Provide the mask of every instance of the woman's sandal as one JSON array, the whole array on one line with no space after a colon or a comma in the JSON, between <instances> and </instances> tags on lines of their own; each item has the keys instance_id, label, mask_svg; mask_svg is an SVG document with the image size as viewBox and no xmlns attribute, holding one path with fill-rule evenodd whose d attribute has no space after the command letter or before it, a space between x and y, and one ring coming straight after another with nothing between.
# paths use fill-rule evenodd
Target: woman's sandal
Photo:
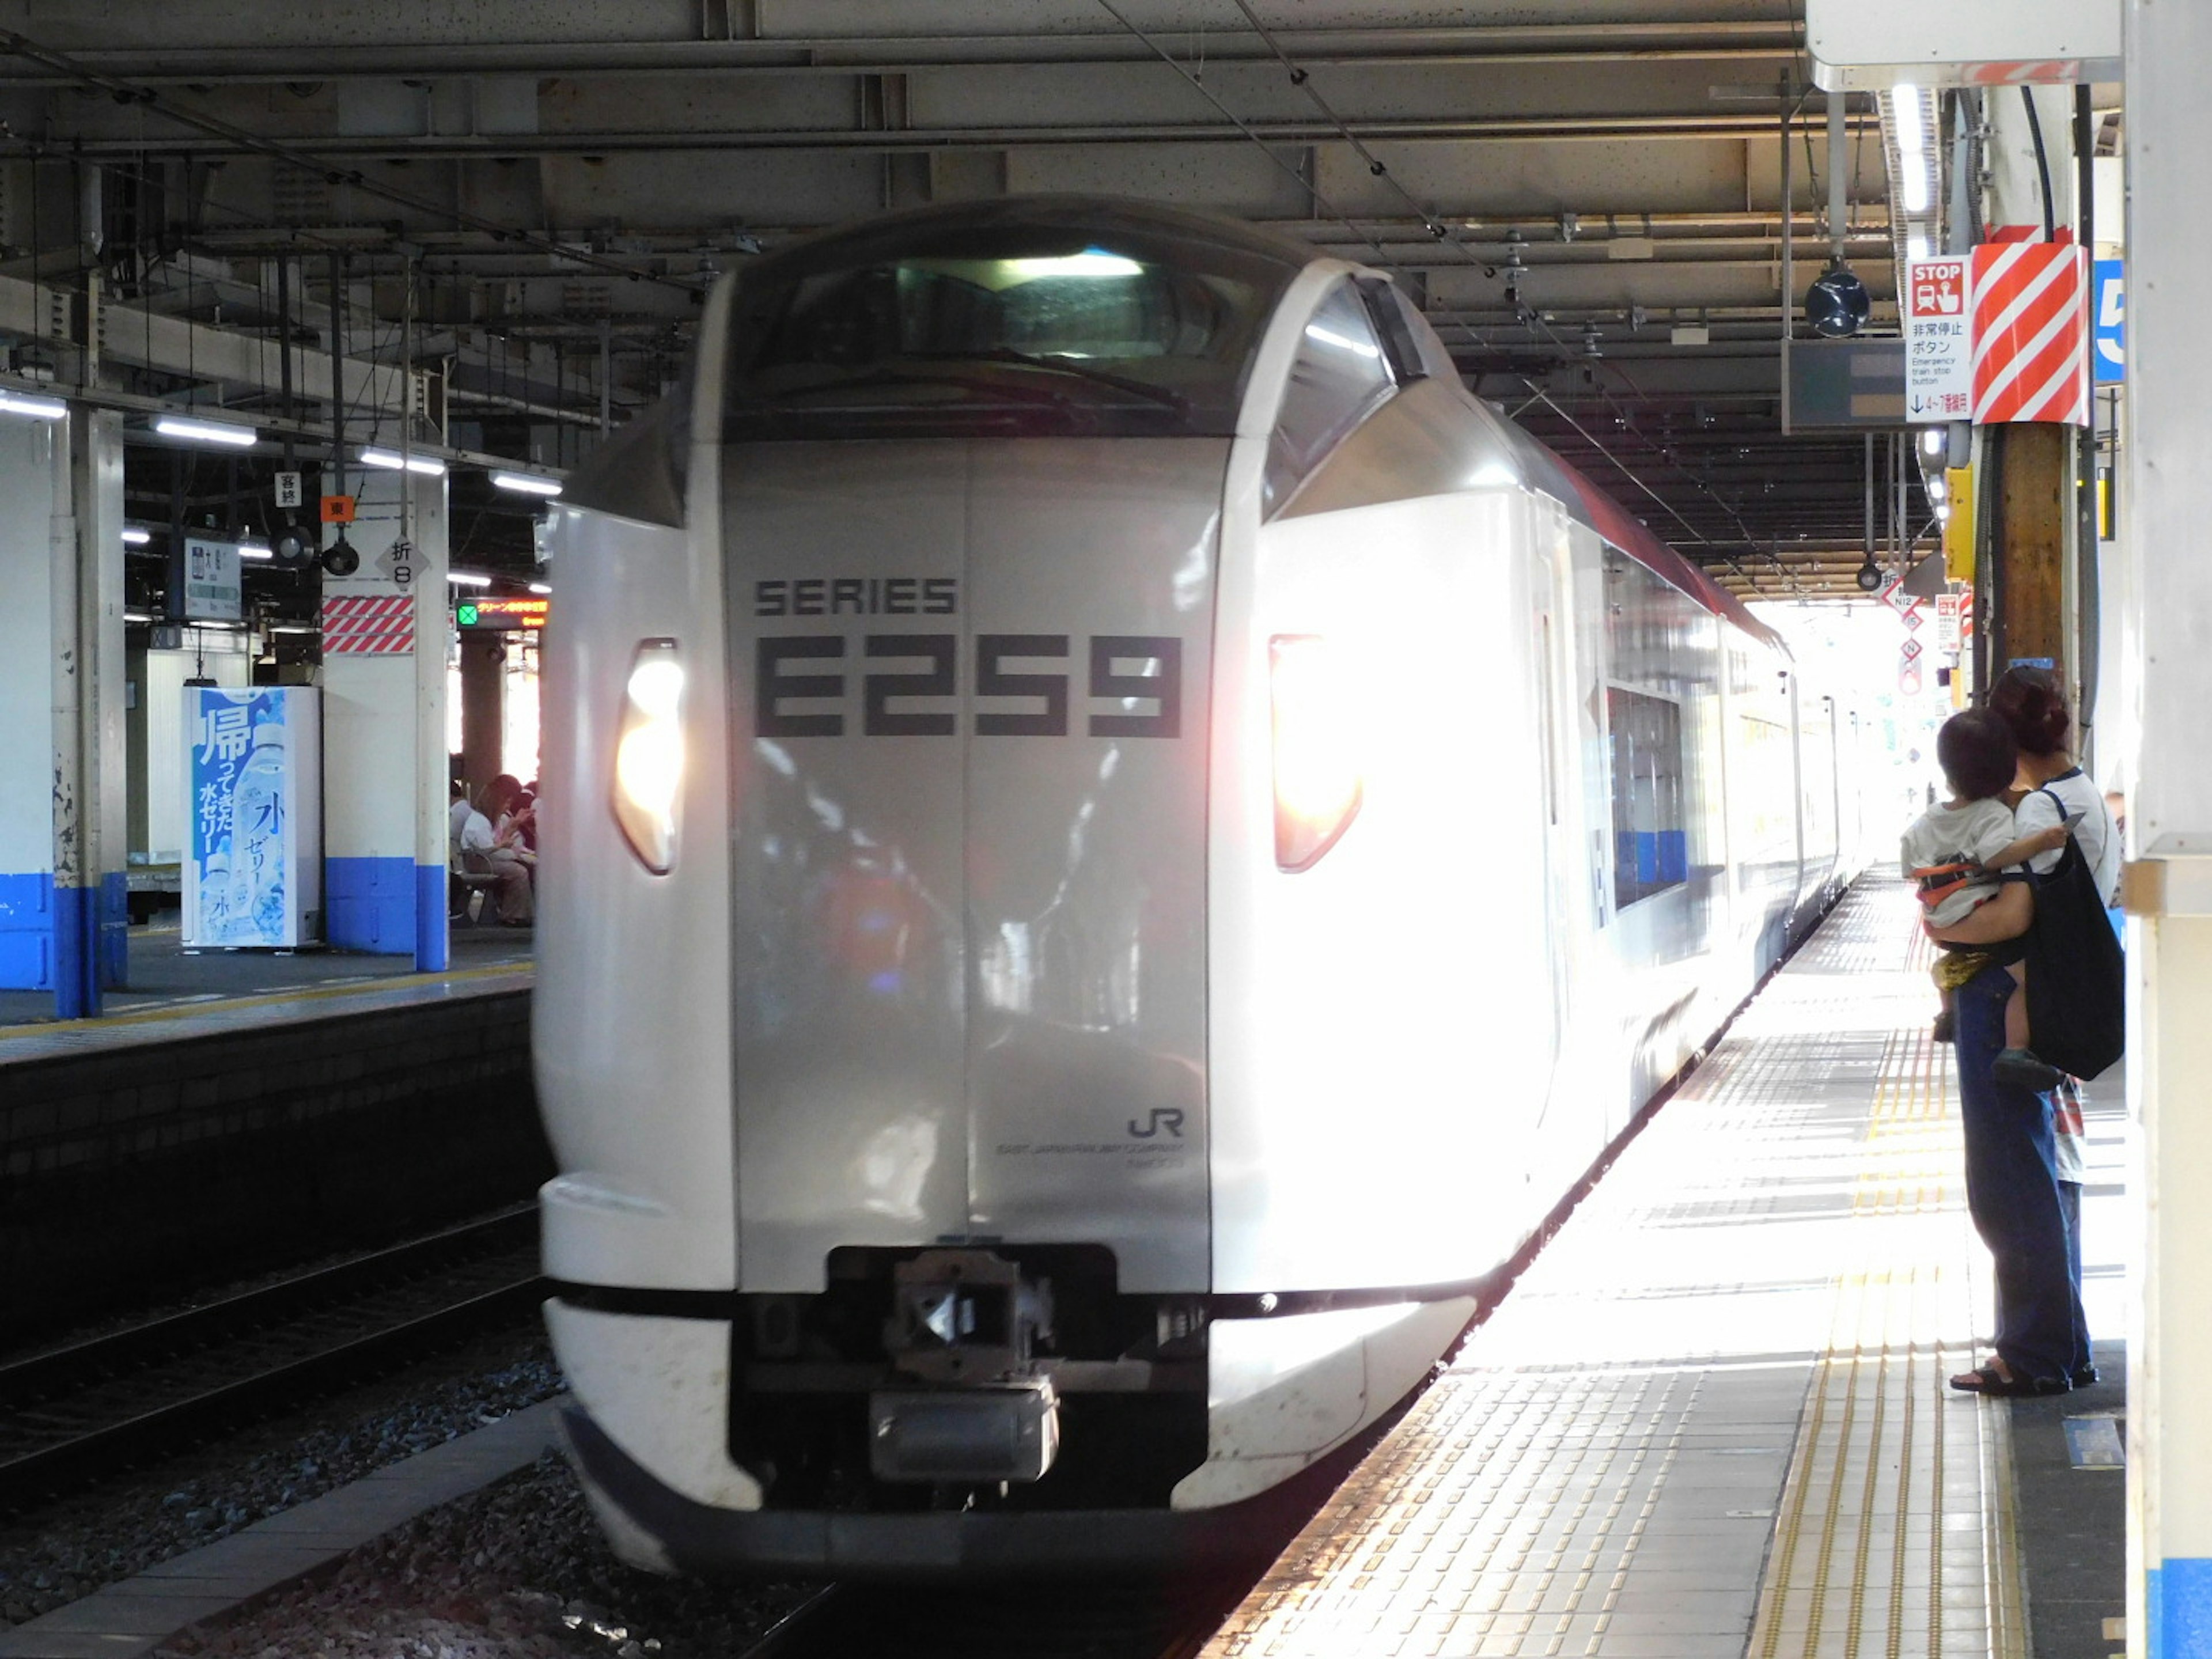
<instances>
[{"instance_id":1,"label":"woman's sandal","mask_svg":"<svg viewBox=\"0 0 2212 1659\"><path fill-rule=\"evenodd\" d=\"M2047 1397L2069 1392L2070 1384L2066 1378L2025 1378L2007 1375L1991 1364L1950 1377L1949 1385L1954 1390L1993 1397Z\"/></svg>"}]
</instances>

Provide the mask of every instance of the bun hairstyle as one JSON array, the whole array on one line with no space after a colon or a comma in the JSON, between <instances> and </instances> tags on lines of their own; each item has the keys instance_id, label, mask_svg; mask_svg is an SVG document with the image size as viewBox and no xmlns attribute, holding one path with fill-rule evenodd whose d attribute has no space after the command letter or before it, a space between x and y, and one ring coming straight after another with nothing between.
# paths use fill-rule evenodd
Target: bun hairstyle
<instances>
[{"instance_id":1,"label":"bun hairstyle","mask_svg":"<svg viewBox=\"0 0 2212 1659\"><path fill-rule=\"evenodd\" d=\"M2040 757L2063 753L2069 749L2072 720L2063 692L2052 673L2039 668L2015 666L2007 669L1992 685L1986 706L2006 723L2021 752Z\"/></svg>"}]
</instances>

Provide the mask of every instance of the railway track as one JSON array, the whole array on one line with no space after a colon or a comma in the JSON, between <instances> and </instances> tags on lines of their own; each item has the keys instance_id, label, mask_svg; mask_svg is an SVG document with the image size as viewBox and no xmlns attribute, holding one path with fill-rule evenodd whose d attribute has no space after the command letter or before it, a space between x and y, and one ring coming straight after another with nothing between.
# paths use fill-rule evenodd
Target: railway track
<instances>
[{"instance_id":1,"label":"railway track","mask_svg":"<svg viewBox=\"0 0 2212 1659\"><path fill-rule=\"evenodd\" d=\"M476 1334L534 1306L542 1295L535 1205L523 1205L424 1237L0 1366L0 1513L21 1510L127 1466L159 1456Z\"/></svg>"},{"instance_id":2,"label":"railway track","mask_svg":"<svg viewBox=\"0 0 2212 1659\"><path fill-rule=\"evenodd\" d=\"M1151 1580L1123 1583L1007 1583L945 1589L836 1583L824 1587L766 1632L740 1659L842 1659L864 1653L872 1659L1191 1659L1234 1609L1248 1586L1245 1582L1167 1583Z\"/></svg>"}]
</instances>

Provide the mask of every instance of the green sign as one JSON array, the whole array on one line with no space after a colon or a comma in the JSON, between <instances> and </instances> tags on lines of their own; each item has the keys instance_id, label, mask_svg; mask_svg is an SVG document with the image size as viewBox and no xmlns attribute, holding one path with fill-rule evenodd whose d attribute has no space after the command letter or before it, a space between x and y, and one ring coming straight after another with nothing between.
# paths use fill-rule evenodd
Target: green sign
<instances>
[{"instance_id":1,"label":"green sign","mask_svg":"<svg viewBox=\"0 0 2212 1659\"><path fill-rule=\"evenodd\" d=\"M458 625L461 627L474 627L478 619L478 608L475 603L463 603L459 606L457 615Z\"/></svg>"}]
</instances>

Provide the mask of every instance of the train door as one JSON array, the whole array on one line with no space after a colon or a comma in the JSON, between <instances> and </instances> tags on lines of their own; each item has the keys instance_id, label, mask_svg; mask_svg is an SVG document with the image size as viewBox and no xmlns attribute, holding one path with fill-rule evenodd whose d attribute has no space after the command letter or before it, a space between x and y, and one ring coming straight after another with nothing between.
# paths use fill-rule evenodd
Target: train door
<instances>
[{"instance_id":1,"label":"train door","mask_svg":"<svg viewBox=\"0 0 2212 1659\"><path fill-rule=\"evenodd\" d=\"M1571 966L1579 933L1575 922L1583 879L1569 793L1574 773L1571 724L1566 714L1570 635L1560 618L1566 550L1557 507L1532 500L1529 506L1536 532L1531 536L1530 595L1531 665L1537 719L1547 925L1547 963L1551 980L1549 1056L1557 1064L1571 1017Z\"/></svg>"}]
</instances>

